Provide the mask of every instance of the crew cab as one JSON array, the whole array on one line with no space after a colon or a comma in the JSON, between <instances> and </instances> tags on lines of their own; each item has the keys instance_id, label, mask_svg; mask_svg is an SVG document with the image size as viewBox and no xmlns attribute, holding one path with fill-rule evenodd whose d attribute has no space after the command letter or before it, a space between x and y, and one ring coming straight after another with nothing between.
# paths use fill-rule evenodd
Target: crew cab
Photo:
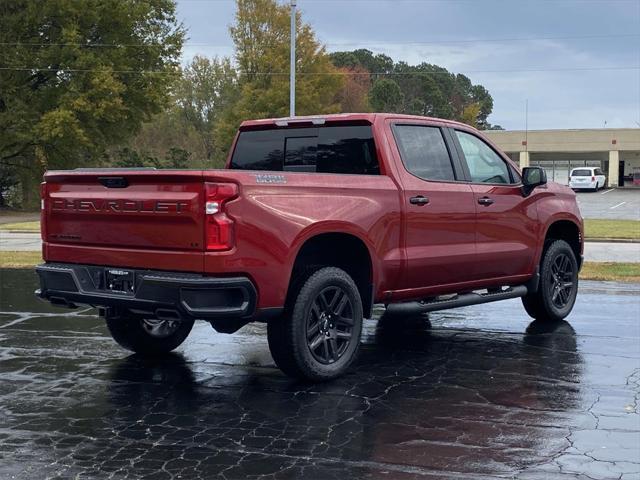
<instances>
[{"instance_id":1,"label":"crew cab","mask_svg":"<svg viewBox=\"0 0 640 480\"><path fill-rule=\"evenodd\" d=\"M46 262L36 268L41 283L37 295L56 305L74 307L80 304L97 306L116 342L140 354L162 354L183 343L196 320L206 320L219 332L232 333L251 321L267 322L268 341L275 363L288 375L315 381L328 380L344 373L357 356L364 319L371 315L373 303L384 304L391 315L407 315L520 297L528 314L541 321L557 321L568 316L575 302L583 249L583 223L572 189L549 181L540 167L520 168L477 130L458 122L414 116L370 113L333 115L247 121L240 125L224 170L89 169L46 172L41 188L43 256Z\"/></svg>"}]
</instances>

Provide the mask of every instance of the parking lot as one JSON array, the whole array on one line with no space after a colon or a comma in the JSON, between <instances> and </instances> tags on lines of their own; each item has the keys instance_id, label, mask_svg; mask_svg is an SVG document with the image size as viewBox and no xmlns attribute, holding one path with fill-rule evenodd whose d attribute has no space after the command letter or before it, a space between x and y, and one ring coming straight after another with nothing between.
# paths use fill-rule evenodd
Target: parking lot
<instances>
[{"instance_id":1,"label":"parking lot","mask_svg":"<svg viewBox=\"0 0 640 480\"><path fill-rule=\"evenodd\" d=\"M640 220L640 188L630 188L628 189L604 189L598 192L577 192L577 197L581 213L584 218L604 219L635 220Z\"/></svg>"},{"instance_id":2,"label":"parking lot","mask_svg":"<svg viewBox=\"0 0 640 480\"><path fill-rule=\"evenodd\" d=\"M294 478L317 479L344 478L502 478L545 479L549 478L640 479L640 286L583 281L575 310L567 321L550 327L530 321L517 300L432 314L430 318L386 318L379 309L374 319L366 321L361 359L345 378L321 385L298 384L277 371L268 352L264 326L251 325L232 336L215 333L206 323L199 323L178 353L156 361L131 356L115 345L92 310L69 311L51 308L31 296L36 283L32 271L0 271L0 479L65 478Z\"/></svg>"}]
</instances>

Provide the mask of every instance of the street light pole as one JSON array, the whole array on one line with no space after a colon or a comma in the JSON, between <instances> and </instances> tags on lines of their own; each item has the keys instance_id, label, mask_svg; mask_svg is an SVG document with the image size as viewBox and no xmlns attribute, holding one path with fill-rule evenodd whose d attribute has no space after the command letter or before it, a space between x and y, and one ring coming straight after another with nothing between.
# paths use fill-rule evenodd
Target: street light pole
<instances>
[{"instance_id":1,"label":"street light pole","mask_svg":"<svg viewBox=\"0 0 640 480\"><path fill-rule=\"evenodd\" d=\"M296 46L296 0L290 0L291 10L291 32L290 36L291 40L290 51L290 117L295 117L295 70L296 54L295 50Z\"/></svg>"}]
</instances>

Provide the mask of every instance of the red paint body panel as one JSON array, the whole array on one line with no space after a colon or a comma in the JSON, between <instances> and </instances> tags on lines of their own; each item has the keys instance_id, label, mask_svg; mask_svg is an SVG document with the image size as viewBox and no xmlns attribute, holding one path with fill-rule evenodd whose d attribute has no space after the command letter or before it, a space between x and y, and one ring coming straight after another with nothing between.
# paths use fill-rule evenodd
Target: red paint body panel
<instances>
[{"instance_id":1,"label":"red paint body panel","mask_svg":"<svg viewBox=\"0 0 640 480\"><path fill-rule=\"evenodd\" d=\"M415 177L404 168L389 125L395 120L469 130L467 126L454 122L410 116L375 114L351 114L324 116L327 125L343 122L369 122L372 126L382 175L359 175L277 172L284 182L262 183L257 177L264 173L230 169L197 171L143 170L56 171L45 174L43 222L43 254L46 261L203 273L216 276L247 275L258 290L258 308L281 307L284 303L294 261L304 242L318 234L337 232L350 234L362 240L371 256L375 301L404 300L495 285L524 282L533 275L540 257L545 233L554 220L568 220L583 228L572 190L551 183L537 189L528 197L523 197L518 186L477 185L464 182L431 182ZM205 182L230 182L238 185L238 196L224 205L224 213L233 220L234 247L229 251L205 252ZM124 177L129 185L124 188L107 188L100 183L100 177ZM245 122L240 129L272 128L276 119ZM430 198L429 206L410 205L409 197L421 194ZM477 204L477 198L489 194L497 201L488 208ZM295 122L310 122L309 118L300 117Z\"/></svg>"}]
</instances>

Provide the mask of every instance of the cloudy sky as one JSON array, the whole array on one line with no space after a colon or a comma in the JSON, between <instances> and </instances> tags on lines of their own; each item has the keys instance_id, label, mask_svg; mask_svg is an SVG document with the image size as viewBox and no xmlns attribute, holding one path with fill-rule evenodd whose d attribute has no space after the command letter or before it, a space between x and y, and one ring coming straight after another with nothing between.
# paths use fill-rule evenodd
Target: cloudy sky
<instances>
[{"instance_id":1,"label":"cloudy sky","mask_svg":"<svg viewBox=\"0 0 640 480\"><path fill-rule=\"evenodd\" d=\"M528 129L563 128L594 128L609 127L640 127L640 0L297 0L304 20L312 25L319 39L331 51L367 48L413 64L423 62L438 64L456 73L462 73L488 88L494 99L494 110L489 120L508 129L525 129L525 103L528 99ZM185 61L195 55L233 55L233 48L227 28L234 20L235 0L177 0L179 17L188 30L189 41L184 51Z\"/></svg>"}]
</instances>

